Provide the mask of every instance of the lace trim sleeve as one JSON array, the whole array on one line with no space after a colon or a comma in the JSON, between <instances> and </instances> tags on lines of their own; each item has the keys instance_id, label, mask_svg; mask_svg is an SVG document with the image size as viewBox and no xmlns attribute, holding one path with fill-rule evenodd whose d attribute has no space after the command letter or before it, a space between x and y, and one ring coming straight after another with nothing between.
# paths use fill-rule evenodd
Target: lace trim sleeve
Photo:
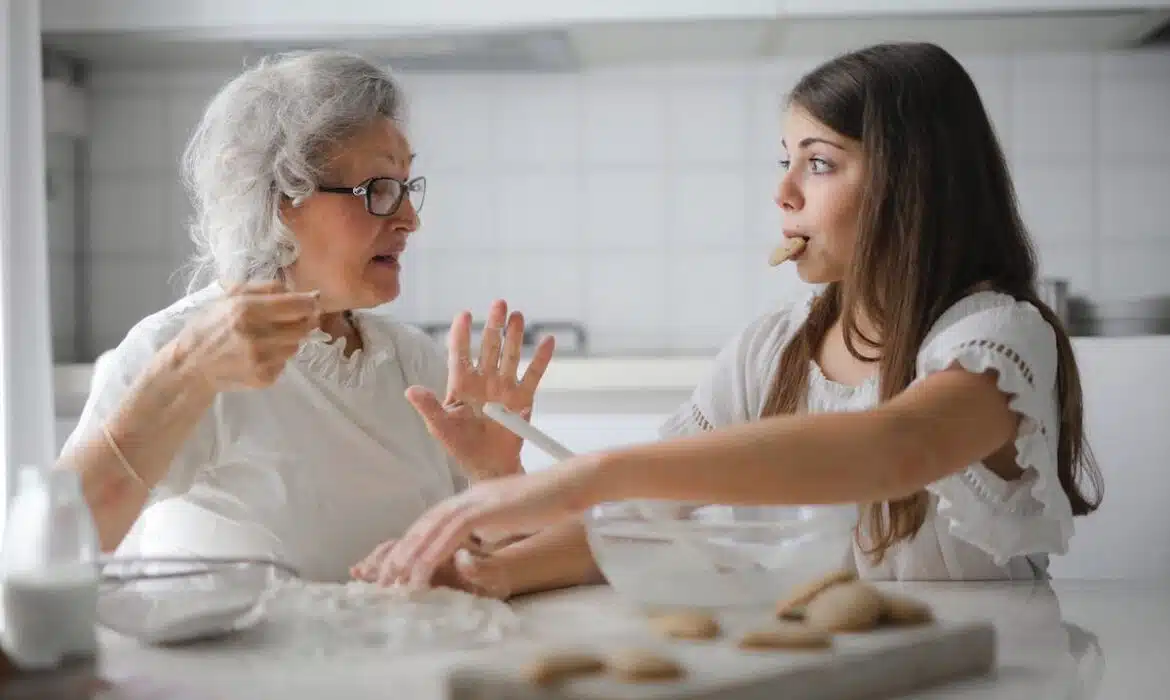
<instances>
[{"instance_id":1,"label":"lace trim sleeve","mask_svg":"<svg viewBox=\"0 0 1170 700\"><path fill-rule=\"evenodd\" d=\"M1010 398L1009 405L1021 418L1014 444L1022 477L1008 482L978 462L957 473L927 487L938 499L938 514L948 522L950 533L989 553L998 565L1004 565L1011 557L1037 553L1065 554L1073 528L1070 504L1058 481L1056 451L1059 426L1055 387L1057 360L1054 331L1033 306L1006 298L1010 301L972 311L929 340L919 358L918 379L955 366L977 375L995 370L999 390Z\"/></svg>"}]
</instances>

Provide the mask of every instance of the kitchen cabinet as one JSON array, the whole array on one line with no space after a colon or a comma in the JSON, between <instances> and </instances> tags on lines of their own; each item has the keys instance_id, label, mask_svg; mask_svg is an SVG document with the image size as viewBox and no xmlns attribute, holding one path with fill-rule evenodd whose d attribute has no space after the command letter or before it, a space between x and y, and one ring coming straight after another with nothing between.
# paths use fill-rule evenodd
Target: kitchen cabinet
<instances>
[{"instance_id":1,"label":"kitchen cabinet","mask_svg":"<svg viewBox=\"0 0 1170 700\"><path fill-rule=\"evenodd\" d=\"M244 4L233 0L202 0L198 2L160 3L149 0L42 0L44 30L48 32L93 32L186 31L257 38L307 38L333 33L351 36L378 34L389 31L514 30L559 25L617 22L661 23L675 21L771 20L813 17L836 18L926 15L953 17L972 14L1075 13L1116 12L1120 3L1110 0L721 0L585 0L546 2L535 0L498 0L489 4L464 0L439 0L423 3L400 0L356 0L336 6L308 0L253 0ZM1126 11L1170 9L1170 0L1146 0L1124 4Z\"/></svg>"},{"instance_id":2,"label":"kitchen cabinet","mask_svg":"<svg viewBox=\"0 0 1170 700\"><path fill-rule=\"evenodd\" d=\"M341 45L381 57L395 65L438 70L479 70L501 60L514 68L561 70L642 60L733 60L811 52L814 56L884 40L930 39L955 50L1020 51L1122 49L1139 45L1170 20L1170 0L1144 0L1122 6L1112 0L721 0L584 0L553 2L530 0L408 2L404 0L356 0L336 6L309 0L203 0L199 2L162 3L151 0L42 0L43 23L48 45L91 60L116 59L150 65L171 59L175 48L220 47L226 62L291 45Z\"/></svg>"},{"instance_id":3,"label":"kitchen cabinet","mask_svg":"<svg viewBox=\"0 0 1170 700\"><path fill-rule=\"evenodd\" d=\"M304 38L333 33L348 36L425 31L512 30L573 23L775 18L784 3L777 0L642 0L582 0L550 2L535 0L498 0L488 3L465 0L437 0L429 2L411 2L404 0L356 0L338 5L325 4L311 0L252 0L246 4L233 0L203 0L199 2L159 3L152 0L89 0L83 4L72 0L43 0L43 26L47 32L140 31L196 31L224 36L266 37L271 39Z\"/></svg>"}]
</instances>

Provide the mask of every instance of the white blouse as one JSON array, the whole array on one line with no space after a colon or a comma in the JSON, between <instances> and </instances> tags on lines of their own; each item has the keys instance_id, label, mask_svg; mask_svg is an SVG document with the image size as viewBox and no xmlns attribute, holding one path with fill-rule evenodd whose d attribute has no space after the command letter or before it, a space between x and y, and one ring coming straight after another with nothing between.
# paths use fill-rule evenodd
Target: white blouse
<instances>
[{"instance_id":1,"label":"white blouse","mask_svg":"<svg viewBox=\"0 0 1170 700\"><path fill-rule=\"evenodd\" d=\"M447 361L437 345L421 332L372 312L354 313L365 346L346 358L343 339L333 343L321 330L310 335L275 383L268 388L221 393L182 447L120 548L118 554L230 556L278 556L298 567L306 580L347 581L350 568L382 541L398 536L428 507L466 487L465 478L404 397L405 388L416 383L444 393ZM141 321L97 366L91 392L79 423L63 450L98 432L155 352L176 336L191 317L224 292L214 284Z\"/></svg>"},{"instance_id":2,"label":"white blouse","mask_svg":"<svg viewBox=\"0 0 1170 700\"><path fill-rule=\"evenodd\" d=\"M1054 331L1033 305L996 292L979 292L962 299L944 313L929 333L918 354L916 381L955 364L974 374L996 369L999 389L1011 397L1010 405L1022 418L1015 444L1018 463L1024 473L1017 480L1005 481L978 462L927 487L931 505L925 524L913 539L896 544L876 567L854 542L851 559L860 575L876 579L927 580L1029 579L1047 577L1048 554L1065 554L1073 529L1071 506L1058 481L1056 459L1059 425L1056 387L1057 349ZM661 427L664 438L758 419L770 389L781 352L805 320L816 292L754 321L719 353L709 376L694 390L692 397ZM809 368L808 412L861 411L878 405L879 393L876 377L856 387L829 381L814 361Z\"/></svg>"}]
</instances>

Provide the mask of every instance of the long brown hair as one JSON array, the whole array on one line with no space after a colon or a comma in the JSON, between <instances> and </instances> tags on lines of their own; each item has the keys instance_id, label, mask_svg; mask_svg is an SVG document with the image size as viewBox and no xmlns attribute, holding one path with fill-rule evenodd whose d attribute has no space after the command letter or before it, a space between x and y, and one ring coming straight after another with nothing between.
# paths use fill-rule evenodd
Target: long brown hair
<instances>
[{"instance_id":1,"label":"long brown hair","mask_svg":"<svg viewBox=\"0 0 1170 700\"><path fill-rule=\"evenodd\" d=\"M1021 217L1005 158L972 80L957 60L939 46L925 43L880 44L833 59L800 79L788 101L836 132L862 142L868 181L862 199L854 261L846 279L832 284L814 300L807 319L783 352L763 415L794 413L803 410L808 388L809 367L832 325L840 318L848 351L861 361L877 361L881 401L886 401L903 391L914 379L916 356L930 328L949 307L982 285L1035 305L1055 330L1059 357L1057 378L1060 418L1057 458L1059 481L1076 515L1088 514L1100 506L1102 479L1085 440L1080 378L1069 338L1056 314L1038 299L1035 286L1036 255ZM886 503L865 504L857 535L860 546L878 563L893 544L913 537L925 521L930 498L924 492ZM879 330L880 338L867 338L859 328L856 314L861 308ZM868 357L857 350L857 339L879 349L877 357ZM1092 500L1080 490L1086 476L1094 484ZM867 543L861 541L861 523L867 523Z\"/></svg>"}]
</instances>

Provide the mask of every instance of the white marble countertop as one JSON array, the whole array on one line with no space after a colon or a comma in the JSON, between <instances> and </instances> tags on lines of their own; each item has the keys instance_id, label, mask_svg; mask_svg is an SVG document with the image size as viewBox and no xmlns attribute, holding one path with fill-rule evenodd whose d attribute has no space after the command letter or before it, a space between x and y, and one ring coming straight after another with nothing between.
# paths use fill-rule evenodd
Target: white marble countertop
<instances>
[{"instance_id":1,"label":"white marble countertop","mask_svg":"<svg viewBox=\"0 0 1170 700\"><path fill-rule=\"evenodd\" d=\"M1167 697L1170 692L1170 582L1057 581L1052 584L996 583L882 584L929 601L942 621L992 620L997 630L997 667L992 675L906 696L907 700L974 700L980 698L1142 700ZM445 672L452 664L474 658L481 652L452 652L406 655L376 661L339 659L326 667L268 660L238 639L178 649L145 649L121 637L105 635L102 671L111 677L143 676L187 691L140 697L215 698L226 700L263 697L288 699L332 697L351 699L396 697L425 700L443 698ZM525 638L505 643L519 652L625 629L639 617L606 586L567 590L518 600L513 605L527 625Z\"/></svg>"}]
</instances>

